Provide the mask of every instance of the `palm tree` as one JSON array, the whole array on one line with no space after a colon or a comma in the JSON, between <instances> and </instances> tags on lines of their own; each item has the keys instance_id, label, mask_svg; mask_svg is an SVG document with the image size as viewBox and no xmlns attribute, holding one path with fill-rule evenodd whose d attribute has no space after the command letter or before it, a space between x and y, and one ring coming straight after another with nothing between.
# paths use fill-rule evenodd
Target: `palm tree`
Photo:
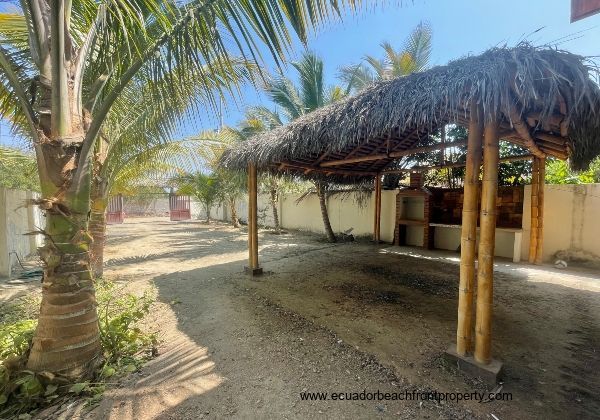
<instances>
[{"instance_id":1,"label":"palm tree","mask_svg":"<svg viewBox=\"0 0 600 420\"><path fill-rule=\"evenodd\" d=\"M404 43L401 49L397 50L387 41L381 44L385 55L383 59L367 55L362 63L341 67L339 77L346 84L348 92L360 91L370 84L378 80L385 80L406 75L427 69L430 61L432 45L432 29L428 23L420 22L413 30Z\"/></svg>"},{"instance_id":2,"label":"palm tree","mask_svg":"<svg viewBox=\"0 0 600 420\"><path fill-rule=\"evenodd\" d=\"M36 153L42 197L38 202L47 214L46 244L38 251L45 264L44 283L40 315L27 365L32 371L51 371L74 377L90 374L99 360L100 344L94 290L88 252L91 239L88 227L94 153L103 153L99 135L111 111L125 90L144 85L154 92L157 104L180 86L187 86L190 74L207 83L198 86L213 105L224 89L213 91L215 77L231 72L229 44L244 56L259 58L257 43L262 42L278 61L291 43L290 28L305 41L310 24L319 24L347 6L355 9L356 1L305 0L301 2L267 0L246 1L232 0L192 0L182 5L174 0L135 0L127 2L55 0L31 0L21 2L20 14L0 15L0 116L9 119L31 138ZM153 83L170 78L172 83Z\"/></svg>"},{"instance_id":3,"label":"palm tree","mask_svg":"<svg viewBox=\"0 0 600 420\"><path fill-rule=\"evenodd\" d=\"M237 201L241 198L247 187L246 182L247 178L245 174L241 172L222 169L220 169L215 172L220 190L221 196L224 201L228 205L231 217L232 226L236 228L240 227L236 206Z\"/></svg>"},{"instance_id":4,"label":"palm tree","mask_svg":"<svg viewBox=\"0 0 600 420\"><path fill-rule=\"evenodd\" d=\"M217 174L213 173L207 174L200 172L184 174L175 180L178 187L178 193L180 194L193 196L204 205L206 213L206 223L210 223L211 208L223 198L223 190L221 185L221 181Z\"/></svg>"},{"instance_id":5,"label":"palm tree","mask_svg":"<svg viewBox=\"0 0 600 420\"><path fill-rule=\"evenodd\" d=\"M286 120L290 121L339 99L344 96L344 91L338 86L326 87L324 79L323 62L316 54L307 51L301 59L293 64L298 76L299 82L297 87L292 80L280 75L267 82L266 91L268 96L278 107ZM327 208L326 197L328 185L325 179L317 179L313 182L319 201L323 223L329 242L336 242L337 240L330 223ZM281 121L278 116L269 119L274 122ZM267 113L263 109L263 114Z\"/></svg>"},{"instance_id":6,"label":"palm tree","mask_svg":"<svg viewBox=\"0 0 600 420\"><path fill-rule=\"evenodd\" d=\"M221 180L221 185L224 192L224 198L228 205L232 216L232 223L234 227L240 227L236 209L236 202L246 190L246 178L244 174L222 168L220 162L223 153L235 142L247 141L252 136L281 125L282 121L278 114L264 107L256 106L247 109L245 118L237 128L229 127L223 127L217 132L208 131L200 134L196 138L205 142L209 142L210 146L202 148L202 158L206 166L216 173ZM288 180L284 177L262 172L259 177L260 189L269 193L269 201L273 212L274 226L276 232L280 232L280 227L277 206L279 192L282 186L288 184Z\"/></svg>"}]
</instances>

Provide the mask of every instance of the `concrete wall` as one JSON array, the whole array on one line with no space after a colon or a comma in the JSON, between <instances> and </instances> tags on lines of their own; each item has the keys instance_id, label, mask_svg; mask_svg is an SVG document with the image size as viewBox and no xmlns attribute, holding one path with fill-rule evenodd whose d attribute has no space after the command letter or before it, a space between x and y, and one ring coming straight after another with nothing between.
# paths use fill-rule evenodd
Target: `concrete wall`
<instances>
[{"instance_id":1,"label":"concrete wall","mask_svg":"<svg viewBox=\"0 0 600 420\"><path fill-rule=\"evenodd\" d=\"M600 257L600 223L596 220L600 214L600 184L588 184L586 185L545 185L545 202L544 261L551 261L557 251L572 249L582 250ZM372 235L373 223L373 199L368 200L363 207L358 206L354 197L337 195L328 198L330 221L333 229L336 233L352 229L353 235ZM298 194L290 194L280 198L278 205L281 227L324 233L323 225L317 195L311 194L297 204ZM382 193L381 238L387 242L393 242L396 191L384 191ZM496 255L512 259L514 252L519 253L519 248L515 249L515 235L520 230L498 228L496 234ZM435 229L435 247L440 249L457 250L460 244L460 229L453 227L439 227ZM522 260L527 260L528 254L530 227L530 202L531 186L525 186L524 192L522 238L520 253ZM423 200L416 198L406 198L403 204L403 212L406 218L420 219L423 211ZM259 221L264 225L273 226L272 212L266 195L259 195ZM411 245L422 246L423 228L419 226L409 226L407 232L407 242ZM247 198L242 198L237 204L238 215L244 223L247 218ZM229 220L227 211L223 220Z\"/></svg>"},{"instance_id":2,"label":"concrete wall","mask_svg":"<svg viewBox=\"0 0 600 420\"><path fill-rule=\"evenodd\" d=\"M205 220L207 215L206 209L204 205L199 202L192 199L190 204L190 208L191 214L192 219ZM211 207L210 214L211 220L229 220L230 218L229 214L225 205L223 204L218 204Z\"/></svg>"},{"instance_id":3,"label":"concrete wall","mask_svg":"<svg viewBox=\"0 0 600 420\"><path fill-rule=\"evenodd\" d=\"M351 229L354 236L373 235L373 220L374 204L372 199L367 200L362 207L357 204L357 197L353 194L347 195L337 194L328 198L328 212L332 229L337 233ZM310 194L297 204L296 202L300 196L299 194L290 194L280 198L280 222L283 228L296 229L324 233L324 230L318 198L316 194ZM395 210L395 191L382 191L381 239L385 241L393 241Z\"/></svg>"},{"instance_id":4,"label":"concrete wall","mask_svg":"<svg viewBox=\"0 0 600 420\"><path fill-rule=\"evenodd\" d=\"M544 199L544 231L543 254L544 261L550 261L558 250L581 250L591 253L596 256L600 256L600 223L598 219L600 215L600 184L587 184L585 185L546 185ZM523 217L523 236L522 259L528 259L529 240L531 221L530 204L531 186L526 186Z\"/></svg>"},{"instance_id":5,"label":"concrete wall","mask_svg":"<svg viewBox=\"0 0 600 420\"><path fill-rule=\"evenodd\" d=\"M597 219L600 214L600 184L582 185L545 185L544 226L544 261L550 261L558 250L581 250L600 257L600 224ZM16 254L23 258L33 253L43 240L41 236L25 236L24 234L45 226L43 214L35 207L24 207L25 200L35 197L34 193L22 191L0 189L0 276L8 276L11 268L17 264ZM328 198L330 220L335 233L350 230L355 236L372 235L373 223L373 198L367 200L362 208L356 204L356 197L337 194ZM280 198L278 205L281 227L324 233L323 225L317 196L313 193L297 204L298 194L290 194ZM382 195L381 238L387 242L393 242L396 191L384 191ZM460 229L448 227L436 227L435 246L441 249L456 250L460 243ZM526 186L524 195L521 258L527 261L528 254L530 227L530 186ZM512 257L514 249L514 232L508 229L498 229L496 235L496 256ZM267 195L260 195L258 202L259 221L262 225L273 226L272 210ZM419 218L423 210L423 202L412 198L404 201L403 213L409 218ZM406 239L410 245L422 245L422 226L409 226ZM226 205L216 205L211 212L211 217L218 220L230 220L230 212ZM243 222L247 222L247 196L237 201L238 216ZM193 219L206 218L205 211L199 203L192 201L191 209ZM152 209L168 209L167 198L161 198L151 205Z\"/></svg>"},{"instance_id":6,"label":"concrete wall","mask_svg":"<svg viewBox=\"0 0 600 420\"><path fill-rule=\"evenodd\" d=\"M42 245L43 239L41 235L25 235L26 233L45 228L45 219L40 210L34 206L26 207L26 201L33 198L37 198L38 194L27 191L13 190L4 189L0 188L0 277L6 277L10 276L12 270L18 263L17 256L22 259L36 252L37 247Z\"/></svg>"}]
</instances>

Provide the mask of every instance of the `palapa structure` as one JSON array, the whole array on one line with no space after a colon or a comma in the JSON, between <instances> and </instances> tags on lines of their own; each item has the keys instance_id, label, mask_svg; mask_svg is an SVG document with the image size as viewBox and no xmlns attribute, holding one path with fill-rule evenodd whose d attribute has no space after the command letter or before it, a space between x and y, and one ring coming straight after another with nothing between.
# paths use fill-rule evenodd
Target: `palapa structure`
<instances>
[{"instance_id":1,"label":"palapa structure","mask_svg":"<svg viewBox=\"0 0 600 420\"><path fill-rule=\"evenodd\" d=\"M375 84L356 95L322 108L285 125L235 146L224 155L223 164L229 168L248 169L250 198L249 213L249 268L252 273L259 273L256 217L257 171L287 172L303 177L324 177L336 183L375 182L374 240L378 241L381 205L381 176L396 171L388 169L396 159L417 153L466 145L458 142L424 146L419 143L442 126L454 123L468 127L467 154L462 222L457 341L449 352L473 366L497 373L499 365L491 359L491 330L493 295L493 272L497 184L499 159L499 140L508 141L527 148L530 154L505 158L501 160L533 159L532 218L530 262L540 263L542 254L544 171L546 157L569 159L572 168L583 169L600 153L600 90L592 77L598 73L585 58L566 52L523 45L512 48L495 48L477 56L467 57L427 71ZM480 230L479 248L476 253L476 242L478 213ZM475 314L473 310L475 278L477 282ZM478 192L482 203L478 209Z\"/></svg>"}]
</instances>

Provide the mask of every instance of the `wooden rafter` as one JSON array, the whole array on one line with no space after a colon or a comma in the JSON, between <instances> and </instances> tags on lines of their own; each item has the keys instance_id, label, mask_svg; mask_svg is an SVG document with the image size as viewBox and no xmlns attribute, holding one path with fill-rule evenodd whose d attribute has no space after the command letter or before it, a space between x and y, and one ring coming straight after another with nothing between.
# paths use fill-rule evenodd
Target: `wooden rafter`
<instances>
[{"instance_id":1,"label":"wooden rafter","mask_svg":"<svg viewBox=\"0 0 600 420\"><path fill-rule=\"evenodd\" d=\"M397 169L391 170L387 170L380 172L384 175L387 174L399 174L409 172L420 171L435 170L449 168L454 168L465 167L467 163L451 163L447 162L441 165L427 166L416 167ZM531 154L525 155L518 155L505 157L498 160L502 163L513 162L517 161L530 160L534 158L535 156Z\"/></svg>"},{"instance_id":2,"label":"wooden rafter","mask_svg":"<svg viewBox=\"0 0 600 420\"><path fill-rule=\"evenodd\" d=\"M441 143L428 146L424 146L392 152L384 154L369 155L365 156L347 159L334 160L321 163L319 167L331 167L360 162L402 157L414 154L428 152L443 149L462 146L466 145L466 139L449 143Z\"/></svg>"},{"instance_id":3,"label":"wooden rafter","mask_svg":"<svg viewBox=\"0 0 600 420\"><path fill-rule=\"evenodd\" d=\"M334 174L348 176L373 176L377 175L377 172L373 171L368 172L364 171L345 170L334 168L326 169L318 167L296 163L290 162L286 162L278 164L277 169L281 171L287 168L295 170L300 170L309 173L314 171L315 172L327 174Z\"/></svg>"},{"instance_id":4,"label":"wooden rafter","mask_svg":"<svg viewBox=\"0 0 600 420\"><path fill-rule=\"evenodd\" d=\"M525 122L520 114L517 109L515 105L512 105L509 111L509 117L516 131L519 135L524 141L527 148L536 156L540 158L543 158L547 155L540 149L531 135L529 125Z\"/></svg>"}]
</instances>

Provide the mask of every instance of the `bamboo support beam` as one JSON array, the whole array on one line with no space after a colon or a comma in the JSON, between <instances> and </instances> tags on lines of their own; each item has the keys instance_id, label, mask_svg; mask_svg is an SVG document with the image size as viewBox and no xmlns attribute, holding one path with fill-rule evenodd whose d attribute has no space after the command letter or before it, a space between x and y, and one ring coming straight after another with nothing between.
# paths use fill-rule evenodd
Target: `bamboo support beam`
<instances>
[{"instance_id":1,"label":"bamboo support beam","mask_svg":"<svg viewBox=\"0 0 600 420\"><path fill-rule=\"evenodd\" d=\"M389 154L385 153L386 154L379 154L364 156L357 157L331 161L320 163L320 167L326 167L339 166L347 164L369 161L385 159L391 158Z\"/></svg>"},{"instance_id":2,"label":"bamboo support beam","mask_svg":"<svg viewBox=\"0 0 600 420\"><path fill-rule=\"evenodd\" d=\"M564 150L566 146L566 139L563 137L558 136L545 133L537 133L535 134L536 138L543 140L549 143L552 143L558 146Z\"/></svg>"},{"instance_id":3,"label":"bamboo support beam","mask_svg":"<svg viewBox=\"0 0 600 420\"><path fill-rule=\"evenodd\" d=\"M333 168L329 169L325 169L308 165L300 164L289 162L278 163L278 170L282 171L286 169L286 168L305 171L307 170L325 174L329 175L330 174L350 176L376 176L379 172L371 171L358 171L348 170Z\"/></svg>"},{"instance_id":4,"label":"bamboo support beam","mask_svg":"<svg viewBox=\"0 0 600 420\"><path fill-rule=\"evenodd\" d=\"M375 178L375 187L374 192L375 196L374 211L374 229L373 238L374 242L379 243L380 239L381 227L381 194L382 188L381 175L377 175Z\"/></svg>"},{"instance_id":5,"label":"bamboo support beam","mask_svg":"<svg viewBox=\"0 0 600 420\"><path fill-rule=\"evenodd\" d=\"M248 192L249 196L248 213L248 242L249 252L248 271L253 275L261 273L258 260L258 242L257 197L257 172L256 165L251 163L248 167Z\"/></svg>"},{"instance_id":6,"label":"bamboo support beam","mask_svg":"<svg viewBox=\"0 0 600 420\"><path fill-rule=\"evenodd\" d=\"M530 199L530 232L529 255L528 259L529 263L534 263L536 259L538 236L538 216L539 212L538 207L539 199L538 195L539 189L539 168L540 160L536 158L533 162L532 169L531 194Z\"/></svg>"},{"instance_id":7,"label":"bamboo support beam","mask_svg":"<svg viewBox=\"0 0 600 420\"><path fill-rule=\"evenodd\" d=\"M569 155L567 152L557 152L556 150L548 148L544 146L540 146L541 150L549 156L551 156L561 160L565 160L568 159Z\"/></svg>"},{"instance_id":8,"label":"bamboo support beam","mask_svg":"<svg viewBox=\"0 0 600 420\"><path fill-rule=\"evenodd\" d=\"M543 222L544 214L544 198L545 176L545 159L539 159L538 180L538 227L537 244L535 264L542 264L543 250L543 236L544 220Z\"/></svg>"},{"instance_id":9,"label":"bamboo support beam","mask_svg":"<svg viewBox=\"0 0 600 420\"><path fill-rule=\"evenodd\" d=\"M441 143L429 146L424 146L407 149L405 150L393 151L389 153L372 155L352 158L328 161L320 163L320 167L325 167L338 166L353 163L385 159L402 157L414 154L440 150L455 147L465 146L467 142L463 140L449 143Z\"/></svg>"},{"instance_id":10,"label":"bamboo support beam","mask_svg":"<svg viewBox=\"0 0 600 420\"><path fill-rule=\"evenodd\" d=\"M464 167L468 165L465 163L446 163L442 165L429 166L417 167L406 168L394 170L382 171L382 174L397 174L409 172L418 171L434 170L448 168L455 168ZM501 158L499 160L500 163L513 162L517 161L530 160L534 158L534 155L529 154L525 155L518 155Z\"/></svg>"},{"instance_id":11,"label":"bamboo support beam","mask_svg":"<svg viewBox=\"0 0 600 420\"><path fill-rule=\"evenodd\" d=\"M527 148L536 156L542 158L546 156L544 152L540 150L535 141L532 137L527 123L523 119L514 104L510 109L509 116L512 123L515 129L519 135L524 141Z\"/></svg>"},{"instance_id":12,"label":"bamboo support beam","mask_svg":"<svg viewBox=\"0 0 600 420\"><path fill-rule=\"evenodd\" d=\"M475 262L478 210L477 206L478 202L479 177L480 171L483 135L483 119L480 108L472 103L471 110L471 121L469 122L466 171L464 181L464 195L462 215L460 273L456 353L463 356L472 351L473 305L473 293L475 274Z\"/></svg>"},{"instance_id":13,"label":"bamboo support beam","mask_svg":"<svg viewBox=\"0 0 600 420\"><path fill-rule=\"evenodd\" d=\"M487 122L484 130L483 169L480 220L480 239L478 257L477 293L476 312L476 339L474 356L476 361L483 364L488 364L491 360L491 329L493 302L493 267L495 242L496 208L498 181L499 147L498 126L497 121Z\"/></svg>"}]
</instances>

